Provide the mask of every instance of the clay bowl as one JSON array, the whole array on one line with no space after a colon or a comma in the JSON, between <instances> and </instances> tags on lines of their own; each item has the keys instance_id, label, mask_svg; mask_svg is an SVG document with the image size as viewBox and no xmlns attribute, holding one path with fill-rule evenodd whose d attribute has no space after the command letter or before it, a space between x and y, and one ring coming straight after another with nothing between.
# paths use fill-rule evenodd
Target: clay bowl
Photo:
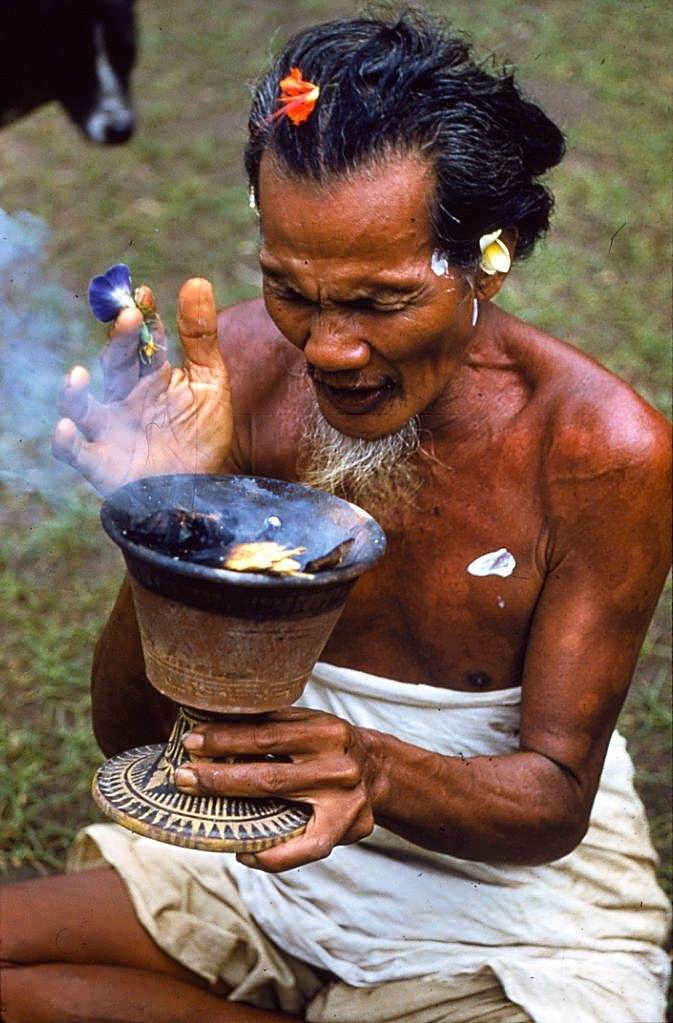
<instances>
[{"instance_id":1,"label":"clay bowl","mask_svg":"<svg viewBox=\"0 0 673 1023\"><path fill-rule=\"evenodd\" d=\"M148 676L153 686L179 704L217 714L257 714L292 704L299 696L334 627L354 582L385 552L385 536L380 526L365 511L339 498L305 486L262 477L182 475L148 477L123 486L105 501L100 515L105 531L122 550L130 576ZM213 564L224 545L261 539L271 539L290 547L305 547L307 552L296 557L303 567L349 539L353 541L338 566L309 575L285 576L230 571ZM179 508L215 518L217 529L213 544L203 543L185 554L166 553L154 536L144 536L143 523L157 520L157 513Z\"/></svg>"}]
</instances>

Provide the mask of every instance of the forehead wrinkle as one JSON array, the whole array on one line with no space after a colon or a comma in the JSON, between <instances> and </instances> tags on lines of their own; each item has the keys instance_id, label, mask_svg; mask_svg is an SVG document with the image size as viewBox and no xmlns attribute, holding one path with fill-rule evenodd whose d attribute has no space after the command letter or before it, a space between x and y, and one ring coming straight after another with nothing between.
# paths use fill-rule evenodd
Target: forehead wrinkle
<instances>
[{"instance_id":1,"label":"forehead wrinkle","mask_svg":"<svg viewBox=\"0 0 673 1023\"><path fill-rule=\"evenodd\" d=\"M321 183L284 175L274 162L263 162L260 195L262 236L270 251L286 247L301 256L313 258L341 258L354 256L366 259L377 245L392 250L406 244L412 257L417 258L422 250L432 247L432 230L428 206L428 190L432 185L427 165L416 158L397 157L378 166L359 170ZM385 265L390 266L389 253L385 253ZM357 211L355 216L348 216L351 210Z\"/></svg>"}]
</instances>

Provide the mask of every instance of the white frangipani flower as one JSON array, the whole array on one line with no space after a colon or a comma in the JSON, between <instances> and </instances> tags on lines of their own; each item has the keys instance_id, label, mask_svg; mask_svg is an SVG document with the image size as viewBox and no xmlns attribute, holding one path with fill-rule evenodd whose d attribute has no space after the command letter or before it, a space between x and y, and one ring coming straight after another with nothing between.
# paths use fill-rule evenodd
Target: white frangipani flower
<instances>
[{"instance_id":1,"label":"white frangipani flower","mask_svg":"<svg viewBox=\"0 0 673 1023\"><path fill-rule=\"evenodd\" d=\"M498 272L507 273L511 266L511 258L508 248L501 239L502 228L493 232L482 235L479 241L480 248L482 255L480 262L481 269L488 275L492 275Z\"/></svg>"}]
</instances>

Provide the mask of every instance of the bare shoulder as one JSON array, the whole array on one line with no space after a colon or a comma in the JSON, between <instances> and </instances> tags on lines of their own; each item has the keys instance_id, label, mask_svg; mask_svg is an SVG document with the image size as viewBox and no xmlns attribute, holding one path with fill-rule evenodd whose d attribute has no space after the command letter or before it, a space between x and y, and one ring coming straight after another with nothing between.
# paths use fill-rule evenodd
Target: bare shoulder
<instances>
[{"instance_id":1,"label":"bare shoulder","mask_svg":"<svg viewBox=\"0 0 673 1023\"><path fill-rule=\"evenodd\" d=\"M232 461L237 470L282 478L292 478L296 459L297 440L310 390L303 354L280 333L268 315L262 300L258 299L240 303L222 310L218 316L218 331L220 347L229 371L235 428Z\"/></svg>"},{"instance_id":2,"label":"bare shoulder","mask_svg":"<svg viewBox=\"0 0 673 1023\"><path fill-rule=\"evenodd\" d=\"M229 371L234 401L242 411L251 412L257 411L267 403L281 397L286 388L287 381L303 376L304 359L301 353L280 334L269 316L261 299L253 299L222 309L218 315L218 332L220 347Z\"/></svg>"},{"instance_id":3,"label":"bare shoulder","mask_svg":"<svg viewBox=\"0 0 673 1023\"><path fill-rule=\"evenodd\" d=\"M576 347L540 332L530 330L527 339L533 370L543 397L546 467L552 477L576 481L632 471L666 479L671 467L671 423L647 402L626 382Z\"/></svg>"}]
</instances>

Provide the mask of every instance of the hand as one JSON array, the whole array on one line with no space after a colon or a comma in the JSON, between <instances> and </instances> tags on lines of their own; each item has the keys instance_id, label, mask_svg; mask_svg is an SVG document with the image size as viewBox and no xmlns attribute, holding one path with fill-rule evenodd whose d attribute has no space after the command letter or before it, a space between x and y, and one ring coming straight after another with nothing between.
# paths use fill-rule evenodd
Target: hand
<instances>
[{"instance_id":1,"label":"hand","mask_svg":"<svg viewBox=\"0 0 673 1023\"><path fill-rule=\"evenodd\" d=\"M265 715L262 720L222 722L197 727L182 740L192 758L272 754L291 758L291 762L267 761L236 763L207 762L197 759L176 771L176 783L182 791L193 794L285 798L310 804L314 812L303 835L266 851L238 855L241 862L273 873L283 871L327 857L335 846L357 842L370 834L374 826L375 791L380 779L371 733L330 714L303 708L290 708Z\"/></svg>"},{"instance_id":2,"label":"hand","mask_svg":"<svg viewBox=\"0 0 673 1023\"><path fill-rule=\"evenodd\" d=\"M105 390L103 404L91 396L89 372L79 365L70 371L60 394L59 409L64 418L57 423L51 440L54 456L76 468L103 496L129 481L145 476L177 472L209 473L218 471L230 452L233 427L228 373L218 345L216 308L210 282L196 277L183 284L178 301L178 331L184 354L183 368L172 368L164 358L154 356L151 370L143 375L138 358L138 331L143 319L138 309L124 309L117 318L102 357ZM160 346L164 343L163 327L158 317L153 333ZM153 308L154 301L150 288L144 288L143 303Z\"/></svg>"}]
</instances>

